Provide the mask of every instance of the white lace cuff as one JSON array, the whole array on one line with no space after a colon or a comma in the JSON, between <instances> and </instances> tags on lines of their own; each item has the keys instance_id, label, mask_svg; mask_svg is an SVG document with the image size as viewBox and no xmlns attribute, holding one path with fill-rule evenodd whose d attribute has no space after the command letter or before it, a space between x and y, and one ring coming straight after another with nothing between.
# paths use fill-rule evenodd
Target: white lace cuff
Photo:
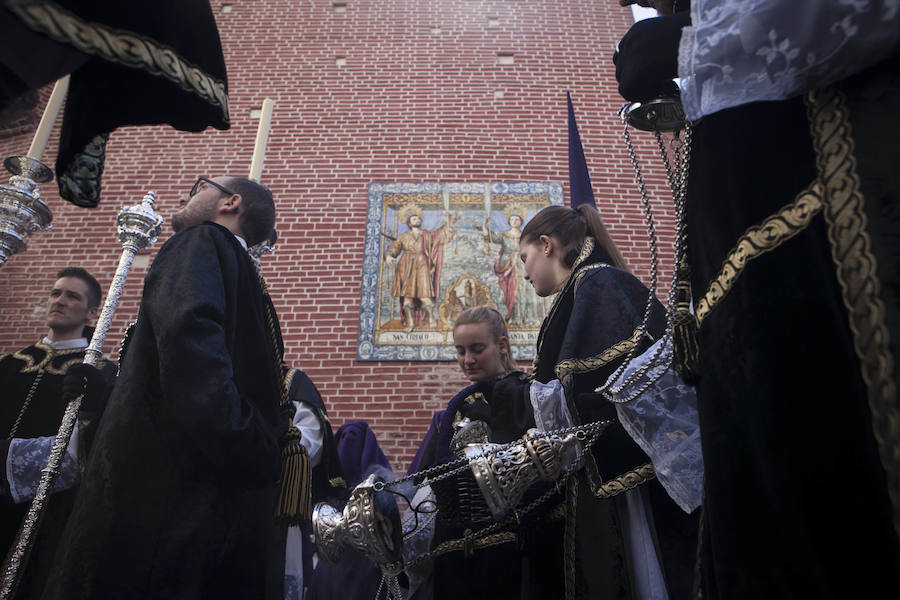
<instances>
[{"instance_id":1,"label":"white lace cuff","mask_svg":"<svg viewBox=\"0 0 900 600\"><path fill-rule=\"evenodd\" d=\"M31 501L34 497L41 477L42 471L46 466L56 436L29 438L27 439L11 438L6 464L6 474L12 499L16 503ZM53 493L71 488L77 484L80 478L79 464L77 459L78 425L76 425L60 466L60 474L52 489Z\"/></svg>"},{"instance_id":2,"label":"white lace cuff","mask_svg":"<svg viewBox=\"0 0 900 600\"><path fill-rule=\"evenodd\" d=\"M782 100L840 81L895 54L900 46L900 0L843 0L836 2L816 0L693 0L691 7L692 26L683 29L679 52L679 73L683 104L687 118L694 120L726 108L759 101Z\"/></svg>"}]
</instances>

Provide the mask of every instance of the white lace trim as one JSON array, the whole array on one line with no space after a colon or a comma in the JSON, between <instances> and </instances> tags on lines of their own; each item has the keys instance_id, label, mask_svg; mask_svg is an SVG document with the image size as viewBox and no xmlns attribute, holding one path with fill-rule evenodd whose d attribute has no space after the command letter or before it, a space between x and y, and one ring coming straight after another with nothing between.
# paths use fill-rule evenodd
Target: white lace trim
<instances>
[{"instance_id":1,"label":"white lace trim","mask_svg":"<svg viewBox=\"0 0 900 600\"><path fill-rule=\"evenodd\" d=\"M692 26L683 29L679 53L679 74L685 113L689 119L695 120L723 109L751 102L786 99L844 79L896 53L900 47L900 0L694 0L691 8Z\"/></svg>"},{"instance_id":2,"label":"white lace trim","mask_svg":"<svg viewBox=\"0 0 900 600\"><path fill-rule=\"evenodd\" d=\"M31 501L35 496L42 472L46 465L56 436L29 438L13 438L10 443L6 464L6 473L12 499L16 503ZM74 487L80 480L80 470L77 458L78 428L77 424L66 450L60 469L60 474L51 491L58 492Z\"/></svg>"}]
</instances>

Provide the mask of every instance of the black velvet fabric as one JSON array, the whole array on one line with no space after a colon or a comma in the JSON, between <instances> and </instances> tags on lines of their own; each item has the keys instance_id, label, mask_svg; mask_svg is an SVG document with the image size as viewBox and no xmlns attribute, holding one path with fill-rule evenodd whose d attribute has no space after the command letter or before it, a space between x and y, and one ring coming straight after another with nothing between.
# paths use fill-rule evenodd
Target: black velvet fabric
<instances>
[{"instance_id":1,"label":"black velvet fabric","mask_svg":"<svg viewBox=\"0 0 900 600\"><path fill-rule=\"evenodd\" d=\"M602 251L595 247L592 253L574 266L573 273L556 300L542 326L539 336L535 379L545 383L558 378L563 381L570 410L578 423L615 418L615 408L595 391L624 360L624 354L602 364L586 362L573 372L566 361L591 359L630 337L642 321L649 292L632 274L604 264ZM576 513L568 517L574 525L574 548L566 548L560 523L556 532L546 531L544 539L531 540L530 555L539 556L551 553L560 558L570 552L574 591L576 598L634 598L634 590L626 549L626 532L623 528L624 497L600 500L591 493L583 471L578 474ZM694 554L698 514L687 515L678 508L655 479L644 484L649 500L647 508L651 530L670 599L689 598L692 575L686 557ZM591 449L601 480L606 481L650 461L617 421L606 430ZM547 597L564 597L564 573L560 562L555 573L546 574L539 583ZM665 310L654 297L648 329L653 339L658 339L665 327ZM638 353L650 345L651 340L646 336L639 341ZM558 550L548 551L548 540L553 540Z\"/></svg>"},{"instance_id":2,"label":"black velvet fabric","mask_svg":"<svg viewBox=\"0 0 900 600\"><path fill-rule=\"evenodd\" d=\"M104 143L96 147L91 141L122 126L168 124L183 131L201 131L209 127L227 129L230 125L228 108L198 94L191 86L205 75L227 87L225 63L214 17L209 3L204 0L104 1L55 0L53 8L66 17L55 22L62 33L72 22L82 28L78 39L100 39L102 34L89 29L97 25L103 32L122 37L107 45L114 51L105 53L80 47L64 36L57 39L40 25L32 29L13 12L0 7L0 107L21 95L50 83L66 74L72 74L63 114L56 170L62 197L80 206L95 207L100 199L100 183L104 162ZM174 57L184 62L180 67Z\"/></svg>"},{"instance_id":3,"label":"black velvet fabric","mask_svg":"<svg viewBox=\"0 0 900 600\"><path fill-rule=\"evenodd\" d=\"M288 424L279 413L281 373L274 360L270 335L265 321L264 298L251 260L230 231L206 222L173 235L160 249L147 275L137 325L86 470L73 513L57 555L58 566L43 598L260 598L264 596L267 548L275 528L273 519L281 461L278 441Z\"/></svg>"},{"instance_id":4,"label":"black velvet fabric","mask_svg":"<svg viewBox=\"0 0 900 600\"><path fill-rule=\"evenodd\" d=\"M670 95L678 92L677 87L671 79L677 77L677 60L682 28L691 24L690 12L686 10L675 14L646 19L636 22L619 42L612 59L616 67L619 94L626 100L644 102L663 95Z\"/></svg>"},{"instance_id":5,"label":"black velvet fabric","mask_svg":"<svg viewBox=\"0 0 900 600\"><path fill-rule=\"evenodd\" d=\"M872 419L823 216L819 214L806 229L776 249L751 261L724 299L703 322L700 333L702 373L698 391L706 481L702 549L703 597L712 599L773 598L900 598L900 551L891 518L885 477L872 431ZM815 157L802 98L787 101L749 104L705 117L695 128L688 198L688 240L695 298L702 295L743 232L785 206L816 177ZM896 358L900 185L894 153L900 134L896 113L900 106L896 59L841 85L847 95L860 177L890 330Z\"/></svg>"},{"instance_id":6,"label":"black velvet fabric","mask_svg":"<svg viewBox=\"0 0 900 600\"><path fill-rule=\"evenodd\" d=\"M68 369L84 360L85 348L54 351L43 342L0 357L0 388L3 392L0 408L0 430L4 436L1 450L3 494L0 500L0 546L4 555L12 548L15 537L30 506L30 501L15 505L9 495L5 468L10 439L9 433L21 412L22 418L13 437L23 439L55 435L59 429L67 402L63 397L63 380ZM76 492L76 488L52 494L46 503L43 523L35 539L32 553L21 578L17 594L18 598L34 598L39 596L54 565L53 558L61 534L72 508ZM98 366L107 386L112 387L117 367L104 359ZM85 443L85 431L92 428L102 413L102 397L91 423L79 422L80 442ZM22 408L40 369L44 372L27 409L22 413Z\"/></svg>"}]
</instances>

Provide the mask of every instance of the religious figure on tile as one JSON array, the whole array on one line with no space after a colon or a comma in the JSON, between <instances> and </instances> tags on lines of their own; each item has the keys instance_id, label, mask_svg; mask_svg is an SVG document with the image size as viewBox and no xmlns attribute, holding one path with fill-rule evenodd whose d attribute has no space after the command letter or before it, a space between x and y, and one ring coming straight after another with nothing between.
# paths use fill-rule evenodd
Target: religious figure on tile
<instances>
[{"instance_id":1,"label":"religious figure on tile","mask_svg":"<svg viewBox=\"0 0 900 600\"><path fill-rule=\"evenodd\" d=\"M455 219L449 211L445 212L446 222L432 231L422 229L422 209L418 205L410 203L401 208L398 215L399 219L409 227L409 231L402 233L389 245L384 254L385 262L389 265L395 265L391 296L399 299L401 311L401 320L407 333L418 326L426 326L433 329L437 328L438 324L434 309L434 302L439 293L439 279L444 257L444 246L453 239L455 233L454 224Z\"/></svg>"}]
</instances>

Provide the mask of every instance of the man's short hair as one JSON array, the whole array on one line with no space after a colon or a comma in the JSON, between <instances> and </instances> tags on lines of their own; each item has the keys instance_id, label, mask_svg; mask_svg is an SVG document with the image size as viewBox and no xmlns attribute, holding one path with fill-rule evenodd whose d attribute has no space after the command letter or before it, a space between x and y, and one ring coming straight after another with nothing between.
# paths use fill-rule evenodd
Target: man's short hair
<instances>
[{"instance_id":1,"label":"man's short hair","mask_svg":"<svg viewBox=\"0 0 900 600\"><path fill-rule=\"evenodd\" d=\"M273 196L271 192L266 186L248 179L233 177L229 179L228 186L232 192L240 195L242 199L238 225L248 246L253 246L267 239L274 227L275 219L275 210Z\"/></svg>"},{"instance_id":2,"label":"man's short hair","mask_svg":"<svg viewBox=\"0 0 900 600\"><path fill-rule=\"evenodd\" d=\"M93 308L99 306L102 294L101 286L95 278L87 271L80 267L71 266L61 269L57 274L57 279L68 277L76 278L81 280L86 284L88 289L87 294L88 308Z\"/></svg>"}]
</instances>

